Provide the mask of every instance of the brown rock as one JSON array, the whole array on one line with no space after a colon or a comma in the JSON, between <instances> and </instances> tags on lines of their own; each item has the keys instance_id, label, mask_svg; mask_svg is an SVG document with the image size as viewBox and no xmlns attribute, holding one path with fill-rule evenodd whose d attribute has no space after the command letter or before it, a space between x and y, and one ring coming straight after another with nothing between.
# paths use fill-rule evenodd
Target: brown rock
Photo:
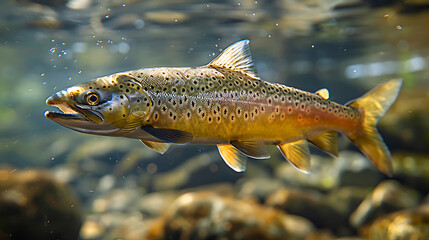
<instances>
[{"instance_id":1,"label":"brown rock","mask_svg":"<svg viewBox=\"0 0 429 240\"><path fill-rule=\"evenodd\" d=\"M417 206L419 202L420 198L419 194L414 190L406 188L395 181L391 180L386 180L381 183L375 188L373 192L369 194L359 206L352 214L350 218L350 222L354 227L358 227L374 219L379 216L395 211L403 209L410 208Z\"/></svg>"},{"instance_id":2,"label":"brown rock","mask_svg":"<svg viewBox=\"0 0 429 240\"><path fill-rule=\"evenodd\" d=\"M371 240L376 240L380 239L387 240L394 240L399 239L403 240L408 239L406 240L429 239L429 203L413 209L400 211L381 217L376 220L369 225L364 227L360 230L363 236Z\"/></svg>"},{"instance_id":3,"label":"brown rock","mask_svg":"<svg viewBox=\"0 0 429 240\"><path fill-rule=\"evenodd\" d=\"M339 219L338 213L333 208L328 205L328 200L326 196L314 190L304 190L284 187L269 196L266 201L267 205L281 209L286 212L291 214L295 214L306 218L313 222L318 228L327 228L337 226Z\"/></svg>"},{"instance_id":4,"label":"brown rock","mask_svg":"<svg viewBox=\"0 0 429 240\"><path fill-rule=\"evenodd\" d=\"M306 235L313 231L313 225L305 219L297 216L287 215L281 212L271 208L267 208L260 205L228 197L223 197L210 193L186 193L178 198L166 211L163 217L154 223L151 227L148 234L147 239L179 239L183 240L198 239L244 239L248 240L265 239L269 240L292 239L304 239Z\"/></svg>"},{"instance_id":5,"label":"brown rock","mask_svg":"<svg viewBox=\"0 0 429 240\"><path fill-rule=\"evenodd\" d=\"M48 171L39 170L13 171L9 169L2 169L0 172L0 239L77 239L82 221L81 210L78 205L78 201L72 192L66 185L55 180Z\"/></svg>"},{"instance_id":6,"label":"brown rock","mask_svg":"<svg viewBox=\"0 0 429 240\"><path fill-rule=\"evenodd\" d=\"M278 190L267 198L266 204L283 210L288 213L304 217L312 222L317 228L324 229L328 229L337 235L350 235L355 233L350 228L348 221L349 216L359 204L368 192L366 189L354 187L345 187L330 191L327 195L315 190L291 188L283 187Z\"/></svg>"},{"instance_id":7,"label":"brown rock","mask_svg":"<svg viewBox=\"0 0 429 240\"><path fill-rule=\"evenodd\" d=\"M334 236L328 231L323 230L321 231L316 231L312 233L305 238L305 240L365 240L364 238L358 237L357 236L343 237L338 238Z\"/></svg>"}]
</instances>

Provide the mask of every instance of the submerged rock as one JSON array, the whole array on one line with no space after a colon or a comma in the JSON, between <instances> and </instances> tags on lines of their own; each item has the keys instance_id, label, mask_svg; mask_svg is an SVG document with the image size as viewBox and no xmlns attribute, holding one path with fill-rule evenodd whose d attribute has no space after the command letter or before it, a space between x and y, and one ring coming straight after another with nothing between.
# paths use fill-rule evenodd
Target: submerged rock
<instances>
[{"instance_id":1,"label":"submerged rock","mask_svg":"<svg viewBox=\"0 0 429 240\"><path fill-rule=\"evenodd\" d=\"M324 230L320 230L312 233L304 239L307 240L365 240L367 239L355 236L341 237L339 238L332 235L329 231Z\"/></svg>"},{"instance_id":2,"label":"submerged rock","mask_svg":"<svg viewBox=\"0 0 429 240\"><path fill-rule=\"evenodd\" d=\"M394 172L395 179L408 186L424 194L428 192L429 186L429 154L398 153L393 155L395 174Z\"/></svg>"},{"instance_id":3,"label":"submerged rock","mask_svg":"<svg viewBox=\"0 0 429 240\"><path fill-rule=\"evenodd\" d=\"M369 194L359 206L353 213L350 218L350 222L354 227L358 227L382 215L395 211L414 207L418 205L420 198L419 193L414 190L406 188L395 181L390 180L386 180L381 183L375 188L373 192Z\"/></svg>"},{"instance_id":4,"label":"submerged rock","mask_svg":"<svg viewBox=\"0 0 429 240\"><path fill-rule=\"evenodd\" d=\"M384 176L378 171L368 158L367 158L362 154L358 152L342 151L336 163L336 167L338 167L337 186L345 186L368 187L372 188L375 186L382 180Z\"/></svg>"},{"instance_id":5,"label":"submerged rock","mask_svg":"<svg viewBox=\"0 0 429 240\"><path fill-rule=\"evenodd\" d=\"M190 18L191 17L187 14L183 12L173 11L151 11L145 13L145 18L146 20L154 23L163 24L174 24L187 22Z\"/></svg>"},{"instance_id":6,"label":"submerged rock","mask_svg":"<svg viewBox=\"0 0 429 240\"><path fill-rule=\"evenodd\" d=\"M313 231L314 227L308 220L298 216L284 214L280 211L262 206L257 204L235 199L231 197L222 197L215 194L202 192L200 193L187 193L181 196L165 211L164 215L151 226L148 233L147 239L179 239L183 240L194 239L245 239L249 240L256 239L278 240L283 239L304 239L307 235Z\"/></svg>"},{"instance_id":7,"label":"submerged rock","mask_svg":"<svg viewBox=\"0 0 429 240\"><path fill-rule=\"evenodd\" d=\"M82 226L80 233L80 237L83 239L92 239L101 237L105 230L104 226L97 221L90 219L86 219Z\"/></svg>"},{"instance_id":8,"label":"submerged rock","mask_svg":"<svg viewBox=\"0 0 429 240\"><path fill-rule=\"evenodd\" d=\"M82 227L80 234L80 239L117 239L138 240L147 239L144 237L151 222L151 220L144 218L140 212L136 211L132 211L125 213L117 211L111 211L101 214L97 213L88 215Z\"/></svg>"},{"instance_id":9,"label":"submerged rock","mask_svg":"<svg viewBox=\"0 0 429 240\"><path fill-rule=\"evenodd\" d=\"M429 239L429 204L426 204L419 207L408 210L399 211L382 217L376 220L369 225L361 229L361 233L368 239L373 240L384 239L382 240L413 239Z\"/></svg>"},{"instance_id":10,"label":"submerged rock","mask_svg":"<svg viewBox=\"0 0 429 240\"><path fill-rule=\"evenodd\" d=\"M38 170L16 171L9 169L2 169L0 172L0 239L77 239L82 221L81 209L78 204L78 200L68 187L64 184L55 180L48 171Z\"/></svg>"},{"instance_id":11,"label":"submerged rock","mask_svg":"<svg viewBox=\"0 0 429 240\"><path fill-rule=\"evenodd\" d=\"M266 201L267 205L275 207L281 209L286 212L297 215L302 216L312 221L316 226L321 227L326 227L327 222L322 221L318 221L321 219L325 219L320 215L324 215L321 211L325 211L331 212L333 209L327 210L327 200L325 196L317 191L313 190L304 190L300 189L290 188L283 187L274 193L269 196Z\"/></svg>"},{"instance_id":12,"label":"submerged rock","mask_svg":"<svg viewBox=\"0 0 429 240\"><path fill-rule=\"evenodd\" d=\"M242 181L237 184L238 185L237 196L242 199L254 199L263 202L271 194L279 189L283 187L283 183L277 179L265 178L255 177L253 178L246 178Z\"/></svg>"},{"instance_id":13,"label":"submerged rock","mask_svg":"<svg viewBox=\"0 0 429 240\"><path fill-rule=\"evenodd\" d=\"M366 194L367 190L359 188L353 187L342 188L325 194L315 190L283 187L272 194L267 199L266 204L283 210L288 213L304 217L312 222L317 228L324 229L330 229L334 234L343 235L349 235L354 233L350 228L347 220L351 212L355 209Z\"/></svg>"},{"instance_id":14,"label":"submerged rock","mask_svg":"<svg viewBox=\"0 0 429 240\"><path fill-rule=\"evenodd\" d=\"M338 158L326 157L313 154L311 156L311 174L304 174L296 169L288 163L282 163L275 169L276 177L286 182L290 185L294 185L323 190L329 190L341 187L346 187L350 186L355 187L369 187L371 188L377 185L384 177L364 155L356 151L349 151L345 150L340 152Z\"/></svg>"},{"instance_id":15,"label":"submerged rock","mask_svg":"<svg viewBox=\"0 0 429 240\"><path fill-rule=\"evenodd\" d=\"M400 94L388 113L380 120L379 129L385 139L388 146L392 149L410 152L420 152L427 155L429 142L428 134L429 130L429 121L427 121L429 114L428 108L429 104L429 96L427 87L415 85L419 82L407 79L408 81L404 82L404 89ZM421 21L416 21L413 25L417 25ZM405 89L407 87L410 89Z\"/></svg>"},{"instance_id":16,"label":"submerged rock","mask_svg":"<svg viewBox=\"0 0 429 240\"><path fill-rule=\"evenodd\" d=\"M146 215L156 217L160 216L164 209L170 204L177 198L178 194L172 191L171 192L167 191L165 192L154 192L143 196L138 200L137 204L139 208L139 211Z\"/></svg>"},{"instance_id":17,"label":"submerged rock","mask_svg":"<svg viewBox=\"0 0 429 240\"><path fill-rule=\"evenodd\" d=\"M140 193L133 189L121 188L119 189L115 189L97 198L93 202L92 211L99 213L114 211L124 212L136 209L137 207L137 203Z\"/></svg>"}]
</instances>

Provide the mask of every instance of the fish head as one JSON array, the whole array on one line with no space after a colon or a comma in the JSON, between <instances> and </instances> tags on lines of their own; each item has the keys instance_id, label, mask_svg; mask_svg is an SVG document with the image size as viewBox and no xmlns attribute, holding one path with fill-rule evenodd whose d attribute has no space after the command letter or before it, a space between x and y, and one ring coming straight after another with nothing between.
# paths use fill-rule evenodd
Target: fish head
<instances>
[{"instance_id":1,"label":"fish head","mask_svg":"<svg viewBox=\"0 0 429 240\"><path fill-rule=\"evenodd\" d=\"M121 73L96 79L70 87L58 92L51 96L46 100L46 104L57 107L62 111L60 112L53 112L49 111L45 112L45 116L49 119L65 127L81 132L98 135L119 136L123 133L128 133L143 125L143 123L149 119L153 109L153 104L148 94L137 80L125 73Z\"/></svg>"}]
</instances>

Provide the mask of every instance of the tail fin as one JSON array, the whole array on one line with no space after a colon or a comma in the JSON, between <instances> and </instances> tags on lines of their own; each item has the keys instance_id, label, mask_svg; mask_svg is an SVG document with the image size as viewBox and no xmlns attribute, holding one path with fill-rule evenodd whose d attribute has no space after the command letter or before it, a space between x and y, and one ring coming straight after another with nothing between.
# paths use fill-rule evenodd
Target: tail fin
<instances>
[{"instance_id":1,"label":"tail fin","mask_svg":"<svg viewBox=\"0 0 429 240\"><path fill-rule=\"evenodd\" d=\"M361 131L354 135L348 136L351 141L370 159L379 170L387 175L391 176L393 172L393 167L392 158L388 149L384 143L382 138L375 127L379 120L385 113L396 99L402 84L402 79L392 79L378 86L360 98L346 105L359 109L363 112L363 122Z\"/></svg>"}]
</instances>

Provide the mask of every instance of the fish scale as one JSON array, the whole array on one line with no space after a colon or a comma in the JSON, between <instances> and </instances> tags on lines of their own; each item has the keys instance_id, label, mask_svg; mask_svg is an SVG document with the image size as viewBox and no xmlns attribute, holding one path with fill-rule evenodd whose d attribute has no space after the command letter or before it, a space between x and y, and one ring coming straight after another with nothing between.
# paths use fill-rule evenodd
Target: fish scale
<instances>
[{"instance_id":1,"label":"fish scale","mask_svg":"<svg viewBox=\"0 0 429 240\"><path fill-rule=\"evenodd\" d=\"M376 129L376 124L395 100L403 80L394 79L381 84L362 97L345 105L338 104L329 100L329 92L325 89L312 93L279 84L263 81L257 76L250 52L248 40L243 40L230 46L209 64L200 67L164 68L149 68L119 73L96 79L63 90L47 98L47 104L57 106L64 113L52 112L45 112L46 117L64 126L80 132L108 136L117 136L140 139L146 146L161 153L165 152L171 144L206 144L217 145L224 162L234 170L240 172L245 170L247 158L265 159L270 157L265 145L276 145L285 158L299 170L306 173L310 173L310 156L308 142L334 156L338 156L337 143L337 132L344 134L372 161L379 170L388 175L392 175L393 169L390 153Z\"/></svg>"},{"instance_id":2,"label":"fish scale","mask_svg":"<svg viewBox=\"0 0 429 240\"><path fill-rule=\"evenodd\" d=\"M350 107L345 107L324 99L320 96L282 85L269 83L249 76L243 73L237 73L231 70L206 67L197 68L160 68L148 69L127 73L145 86L154 103L154 112L149 124L155 127L163 128L170 127L192 133L195 143L205 143L197 140L211 138L210 144L227 142L234 139L246 139L261 140L268 144L291 141L307 136L314 136L330 127L335 127L341 122L340 126L349 126L353 127L359 122L360 116L357 110ZM273 125L273 131L267 130L261 123L267 122ZM291 131L290 127L283 127L287 123L295 123L297 131ZM318 123L318 129L313 128ZM196 124L200 128L195 128Z\"/></svg>"}]
</instances>

